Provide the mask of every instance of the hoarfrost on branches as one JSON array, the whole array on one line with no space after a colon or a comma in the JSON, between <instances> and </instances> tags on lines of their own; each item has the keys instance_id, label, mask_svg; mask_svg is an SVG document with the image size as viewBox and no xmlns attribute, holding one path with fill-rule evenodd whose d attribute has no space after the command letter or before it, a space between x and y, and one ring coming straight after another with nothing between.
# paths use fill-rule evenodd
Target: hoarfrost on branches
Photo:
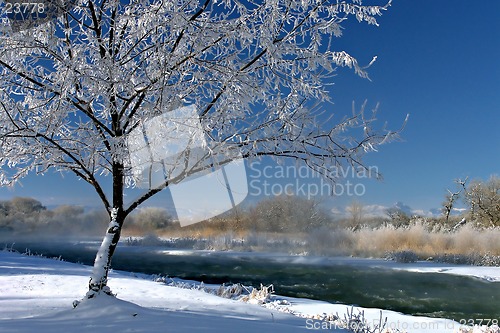
<instances>
[{"instance_id":1,"label":"hoarfrost on branches","mask_svg":"<svg viewBox=\"0 0 500 333\"><path fill-rule=\"evenodd\" d=\"M365 6L362 1L310 0L219 1L95 0L76 0L71 7L64 8L56 19L19 32L5 24L0 27L0 179L2 185L11 185L31 172L42 174L51 169L73 173L93 187L110 215L115 207L115 222L121 227L126 216L144 201L168 186L167 181L153 188L126 207L123 200L125 187L136 185L127 141L133 131L158 116L188 105L195 107L211 155L223 154L218 163L229 162L232 155L247 158L266 156L296 158L321 174L328 175L328 168L346 163L362 166L361 156L397 136L397 132L374 129L375 117L364 114L364 105L350 117L340 119L324 107L330 102L329 84L338 66L351 67L359 76L368 77L365 67L346 51L336 50L334 40L342 34L341 24L351 16L361 22L377 25L376 18L390 6L390 1L377 6ZM101 175L112 175L112 195L105 191ZM115 247L121 233L117 230L110 244Z\"/></svg>"},{"instance_id":2,"label":"hoarfrost on branches","mask_svg":"<svg viewBox=\"0 0 500 333\"><path fill-rule=\"evenodd\" d=\"M2 84L0 95L2 150L1 164L16 168L14 175L2 170L1 183L9 184L31 171L42 173L51 167L61 170L71 170L88 182L95 182L94 175L110 173L112 161L120 161L126 166L128 157L125 141L128 133L148 119L186 104L196 105L200 111L203 127L214 144L239 150L245 156L269 155L299 157L315 168L325 168L328 162L338 163L340 158L354 158L361 151L373 150L386 136L382 133L353 140L340 136L344 128L372 124L360 124L359 114L351 118L318 123L318 109L312 109L311 101L330 101L324 82L333 75L336 66L350 66L361 76L367 76L366 72L348 52L333 50L333 37L341 35L341 23L351 14L359 20L376 25L376 17L389 6L363 6L360 1L338 3L325 1L265 1L261 3L232 1L214 2L208 0L201 3L190 1L169 2L149 1L77 1L73 9L53 21L19 33L8 32L8 24L1 33L0 73ZM127 184L133 184L133 176L127 167L123 171Z\"/></svg>"}]
</instances>

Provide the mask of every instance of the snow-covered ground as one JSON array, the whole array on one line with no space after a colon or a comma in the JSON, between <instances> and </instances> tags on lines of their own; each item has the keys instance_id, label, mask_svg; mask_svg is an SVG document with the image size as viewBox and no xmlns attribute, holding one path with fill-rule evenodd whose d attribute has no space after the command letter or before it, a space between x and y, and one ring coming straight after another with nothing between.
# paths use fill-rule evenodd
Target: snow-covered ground
<instances>
[{"instance_id":1,"label":"snow-covered ground","mask_svg":"<svg viewBox=\"0 0 500 333\"><path fill-rule=\"evenodd\" d=\"M92 267L8 252L0 252L0 332L35 332L39 333L68 332L163 332L257 332L261 333L318 331L347 332L330 323L311 318L322 318L324 314L339 314L342 319L351 306L302 299L274 296L271 302L263 306L220 297L200 290L184 289L152 281L140 276L124 272L113 272L110 276L109 285L118 298L101 295L93 299L84 301L73 310L72 302L85 294ZM460 324L449 320L409 316L389 311L382 311L382 318L387 318L387 326L401 332L459 332ZM368 323L377 323L381 316L381 309L364 309ZM495 271L491 278L498 279L500 274ZM354 307L354 313L358 314L358 309Z\"/></svg>"},{"instance_id":2,"label":"snow-covered ground","mask_svg":"<svg viewBox=\"0 0 500 333\"><path fill-rule=\"evenodd\" d=\"M491 282L500 282L500 267L469 266L427 262L419 262L410 264L393 263L391 266L393 269L404 270L412 272L429 273L441 273L474 277L483 280Z\"/></svg>"}]
</instances>

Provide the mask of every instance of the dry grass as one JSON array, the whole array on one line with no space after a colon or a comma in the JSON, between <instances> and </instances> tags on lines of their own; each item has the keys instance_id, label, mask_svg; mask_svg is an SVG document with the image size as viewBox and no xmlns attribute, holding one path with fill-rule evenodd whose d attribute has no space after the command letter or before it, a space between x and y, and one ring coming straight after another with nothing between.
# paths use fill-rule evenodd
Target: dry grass
<instances>
[{"instance_id":1,"label":"dry grass","mask_svg":"<svg viewBox=\"0 0 500 333\"><path fill-rule=\"evenodd\" d=\"M419 255L421 258L433 256L440 254L461 254L465 255L478 254L488 254L500 256L500 228L489 229L485 230L477 230L470 226L466 226L453 233L443 231L435 232L428 231L421 223L404 228L397 229L390 226L382 227L375 229L362 229L349 235L353 247L352 250L354 255L371 256L383 256L386 252L412 251Z\"/></svg>"},{"instance_id":2,"label":"dry grass","mask_svg":"<svg viewBox=\"0 0 500 333\"><path fill-rule=\"evenodd\" d=\"M160 237L180 240L178 246L192 246L198 249L287 252L292 253L307 253L315 255L349 255L365 257L385 257L390 253L412 252L421 259L426 259L430 257L439 258L458 255L467 256L489 256L500 257L500 228L477 229L470 225L466 225L454 232L450 232L448 228L441 228L425 223L415 222L409 226L398 228L392 225L373 227L367 226L357 230L337 228L327 225L312 230L307 233L293 232L286 232L280 233L272 232L254 231L244 228L237 230L222 228L221 224L206 222L183 228L169 228L146 232ZM141 235L140 229L128 228L124 234L137 236ZM188 239L192 242L181 242Z\"/></svg>"}]
</instances>

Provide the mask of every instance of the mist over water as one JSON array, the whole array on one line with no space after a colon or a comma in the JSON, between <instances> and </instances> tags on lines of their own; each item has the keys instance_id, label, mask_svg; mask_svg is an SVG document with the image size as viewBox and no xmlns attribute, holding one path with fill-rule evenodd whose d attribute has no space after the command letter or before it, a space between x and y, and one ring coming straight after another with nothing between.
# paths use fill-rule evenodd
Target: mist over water
<instances>
[{"instance_id":1,"label":"mist over water","mask_svg":"<svg viewBox=\"0 0 500 333\"><path fill-rule=\"evenodd\" d=\"M412 244L412 249L420 249L428 245L450 244L461 239L473 239L474 243L468 242L467 251L484 251L470 247L496 243L485 241L487 236L495 238L499 230L480 231L464 228L454 233L430 233L426 226L416 224L408 228L378 227L356 230L341 227L319 211L315 203L292 197L279 197L263 202L248 210L237 214L236 218L228 215L186 228L179 228L162 208L149 208L140 210L126 221L126 234L143 234L147 232L161 232L165 235L180 233L180 237L160 238L152 233L144 237L135 238L123 236L111 262L113 269L166 276L217 284L238 283L255 286L272 284L278 295L300 297L394 310L408 314L449 318L457 320L465 318L497 318L500 312L498 283L488 283L474 278L442 274L405 272L387 269L387 261L342 257L353 254L358 255L383 256L387 245ZM15 198L9 202L0 202L0 247L92 265L110 217L103 211L87 211L81 207L63 206L48 210L35 200L27 198ZM430 249L440 254L441 248Z\"/></svg>"},{"instance_id":2,"label":"mist over water","mask_svg":"<svg viewBox=\"0 0 500 333\"><path fill-rule=\"evenodd\" d=\"M500 312L498 301L500 294L498 283L485 282L474 278L433 273L416 273L392 270L383 267L381 260L376 260L340 257L296 256L277 253L259 253L194 250L190 248L183 249L161 246L127 246L125 241L118 248L112 263L114 269L166 276L217 284L238 283L255 286L272 284L277 294L286 296L301 297L348 304L394 310L408 314L448 318L458 320L464 318L496 318ZM100 240L96 238L82 241L63 241L57 238L41 240L35 237L18 240L13 245L14 249L22 252L26 249L50 257L60 257L64 260L92 265ZM1 238L2 244L13 244L5 236Z\"/></svg>"}]
</instances>

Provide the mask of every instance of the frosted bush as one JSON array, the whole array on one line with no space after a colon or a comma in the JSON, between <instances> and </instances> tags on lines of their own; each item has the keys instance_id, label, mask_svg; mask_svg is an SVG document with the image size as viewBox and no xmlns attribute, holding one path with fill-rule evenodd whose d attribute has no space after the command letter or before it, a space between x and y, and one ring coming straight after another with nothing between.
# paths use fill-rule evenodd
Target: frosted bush
<instances>
[{"instance_id":1,"label":"frosted bush","mask_svg":"<svg viewBox=\"0 0 500 333\"><path fill-rule=\"evenodd\" d=\"M379 324L372 326L371 327L365 317L364 312L358 309L357 313L354 312L354 307L351 307L351 310L348 309L342 320L338 315L332 318L336 318L334 321L336 326L344 328L353 333L397 333L401 331L394 329L390 329L384 327L387 325L387 317L383 321L382 314L381 310L380 315Z\"/></svg>"},{"instance_id":2,"label":"frosted bush","mask_svg":"<svg viewBox=\"0 0 500 333\"><path fill-rule=\"evenodd\" d=\"M387 253L385 257L386 260L392 260L401 263L411 263L415 262L419 259L417 254L412 251L406 250L405 251L401 251L391 252Z\"/></svg>"},{"instance_id":3,"label":"frosted bush","mask_svg":"<svg viewBox=\"0 0 500 333\"><path fill-rule=\"evenodd\" d=\"M490 253L483 254L474 253L466 255L460 254L440 254L433 257L433 260L437 262L449 263L461 265L489 266L500 266L500 256L494 255Z\"/></svg>"},{"instance_id":4,"label":"frosted bush","mask_svg":"<svg viewBox=\"0 0 500 333\"><path fill-rule=\"evenodd\" d=\"M230 299L235 299L242 295L243 291L244 293L244 288L241 284L237 283L239 284L234 284L227 286L223 284L219 287L216 293L217 296Z\"/></svg>"},{"instance_id":5,"label":"frosted bush","mask_svg":"<svg viewBox=\"0 0 500 333\"><path fill-rule=\"evenodd\" d=\"M257 304L261 305L267 303L271 300L271 297L274 292L274 288L273 285L267 286L265 286L261 284L259 289L255 288L252 288L251 292L247 295L241 298L242 301L253 304Z\"/></svg>"}]
</instances>

